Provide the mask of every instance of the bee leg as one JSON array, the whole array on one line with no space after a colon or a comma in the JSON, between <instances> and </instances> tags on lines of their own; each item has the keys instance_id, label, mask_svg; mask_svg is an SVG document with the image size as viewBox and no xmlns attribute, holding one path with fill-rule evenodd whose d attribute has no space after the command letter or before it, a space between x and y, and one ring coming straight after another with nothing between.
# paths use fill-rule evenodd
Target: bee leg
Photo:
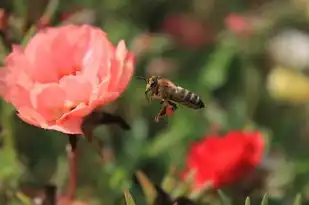
<instances>
[{"instance_id":1,"label":"bee leg","mask_svg":"<svg viewBox=\"0 0 309 205\"><path fill-rule=\"evenodd\" d=\"M155 122L159 122L160 118L164 117L165 115L166 117L166 112L167 106L164 106L164 107L160 109L159 113L155 116Z\"/></svg>"},{"instance_id":2,"label":"bee leg","mask_svg":"<svg viewBox=\"0 0 309 205\"><path fill-rule=\"evenodd\" d=\"M171 105L172 105L174 111L178 108L176 104L170 101L167 102Z\"/></svg>"}]
</instances>

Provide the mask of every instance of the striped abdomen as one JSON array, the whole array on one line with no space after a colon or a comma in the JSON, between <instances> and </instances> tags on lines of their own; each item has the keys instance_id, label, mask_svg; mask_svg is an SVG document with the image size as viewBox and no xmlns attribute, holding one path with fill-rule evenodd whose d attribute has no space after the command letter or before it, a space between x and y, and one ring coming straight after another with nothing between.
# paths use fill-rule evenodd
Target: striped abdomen
<instances>
[{"instance_id":1,"label":"striped abdomen","mask_svg":"<svg viewBox=\"0 0 309 205\"><path fill-rule=\"evenodd\" d=\"M169 92L169 99L173 101L187 106L191 108L196 109L202 108L205 106L200 97L194 93L188 90L178 86L176 87L170 87Z\"/></svg>"}]
</instances>

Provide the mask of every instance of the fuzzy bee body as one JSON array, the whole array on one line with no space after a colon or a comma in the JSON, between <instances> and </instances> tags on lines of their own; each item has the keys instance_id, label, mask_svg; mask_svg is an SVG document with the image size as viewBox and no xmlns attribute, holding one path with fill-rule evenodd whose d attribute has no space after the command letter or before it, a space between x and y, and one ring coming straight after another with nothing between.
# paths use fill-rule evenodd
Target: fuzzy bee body
<instances>
[{"instance_id":1,"label":"fuzzy bee body","mask_svg":"<svg viewBox=\"0 0 309 205\"><path fill-rule=\"evenodd\" d=\"M194 109L199 109L204 107L205 106L203 102L200 97L196 94L186 89L179 86L177 86L169 80L160 78L155 76L149 78L146 90L150 90L151 92L150 96L155 99L170 101L172 102L181 104Z\"/></svg>"},{"instance_id":2,"label":"fuzzy bee body","mask_svg":"<svg viewBox=\"0 0 309 205\"><path fill-rule=\"evenodd\" d=\"M159 79L158 82L158 86L157 93L154 93L155 97L155 98L159 99L172 101L172 102L181 104L194 109L199 109L204 107L204 104L200 97L196 94L186 89L176 85L170 81L165 79Z\"/></svg>"},{"instance_id":3,"label":"fuzzy bee body","mask_svg":"<svg viewBox=\"0 0 309 205\"><path fill-rule=\"evenodd\" d=\"M185 106L193 109L197 109L204 108L205 106L201 98L196 94L186 89L176 85L168 79L164 79L160 77L156 76L152 76L146 79L142 77L137 78L145 80L147 84L146 87L145 94L148 101L152 99L156 99L161 101L161 104L165 102L165 105L159 112L155 117L155 121L158 122L160 118L169 115L177 110L177 104L181 104Z\"/></svg>"}]
</instances>

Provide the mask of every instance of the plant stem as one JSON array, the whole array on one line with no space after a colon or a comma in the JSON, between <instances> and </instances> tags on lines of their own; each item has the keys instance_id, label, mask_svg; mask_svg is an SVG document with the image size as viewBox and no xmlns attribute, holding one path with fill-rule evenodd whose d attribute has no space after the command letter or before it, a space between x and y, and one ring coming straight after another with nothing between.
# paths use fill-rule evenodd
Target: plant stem
<instances>
[{"instance_id":1,"label":"plant stem","mask_svg":"<svg viewBox=\"0 0 309 205\"><path fill-rule=\"evenodd\" d=\"M45 198L42 204L43 205L56 205L56 190L57 190L56 186L52 185L47 185L49 186L46 186L44 190L45 194Z\"/></svg>"},{"instance_id":2,"label":"plant stem","mask_svg":"<svg viewBox=\"0 0 309 205\"><path fill-rule=\"evenodd\" d=\"M67 196L71 201L72 199L73 201L76 190L77 180L77 163L78 149L77 151L78 136L76 135L69 135L69 143L66 148L69 166L69 182L67 190Z\"/></svg>"}]
</instances>

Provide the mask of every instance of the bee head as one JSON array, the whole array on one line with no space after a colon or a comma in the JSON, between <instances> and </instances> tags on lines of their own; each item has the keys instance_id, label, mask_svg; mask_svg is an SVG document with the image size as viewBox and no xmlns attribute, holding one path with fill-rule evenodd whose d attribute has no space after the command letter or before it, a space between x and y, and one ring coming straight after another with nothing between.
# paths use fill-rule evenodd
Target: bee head
<instances>
[{"instance_id":1,"label":"bee head","mask_svg":"<svg viewBox=\"0 0 309 205\"><path fill-rule=\"evenodd\" d=\"M159 77L155 76L152 76L148 78L146 88L146 92L153 89L154 88L158 85L158 81Z\"/></svg>"},{"instance_id":2,"label":"bee head","mask_svg":"<svg viewBox=\"0 0 309 205\"><path fill-rule=\"evenodd\" d=\"M150 96L152 95L152 91L157 87L158 83L158 81L159 77L157 76L152 76L148 78L147 81L145 93L147 100L149 101Z\"/></svg>"}]
</instances>

